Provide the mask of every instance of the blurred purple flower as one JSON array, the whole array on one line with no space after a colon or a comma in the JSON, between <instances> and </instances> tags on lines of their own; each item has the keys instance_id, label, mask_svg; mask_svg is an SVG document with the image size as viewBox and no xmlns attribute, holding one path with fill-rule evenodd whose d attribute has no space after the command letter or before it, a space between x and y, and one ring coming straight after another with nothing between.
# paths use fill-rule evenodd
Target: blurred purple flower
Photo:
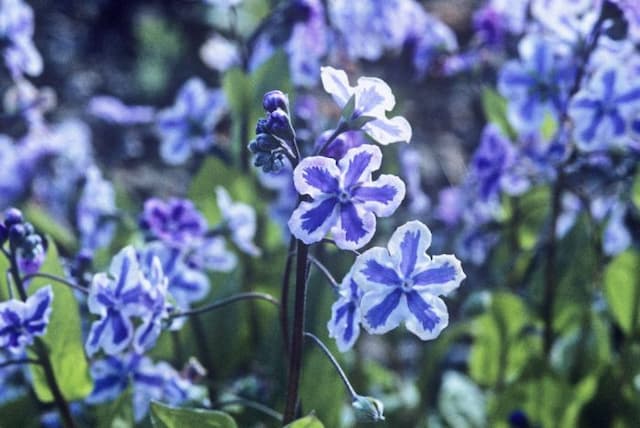
<instances>
[{"instance_id":1,"label":"blurred purple flower","mask_svg":"<svg viewBox=\"0 0 640 428\"><path fill-rule=\"evenodd\" d=\"M256 216L255 209L246 203L233 202L227 190L220 186L216 186L217 201L222 217L223 227L229 230L231 236L231 240L244 252L255 257L261 254L260 250L253 241L256 233Z\"/></svg>"},{"instance_id":2,"label":"blurred purple flower","mask_svg":"<svg viewBox=\"0 0 640 428\"><path fill-rule=\"evenodd\" d=\"M150 106L130 106L125 104L119 99L115 97L104 95L99 95L91 98L87 107L88 113L98 118L115 124L124 125L130 125L147 124L153 122L155 113L155 109Z\"/></svg>"},{"instance_id":3,"label":"blurred purple flower","mask_svg":"<svg viewBox=\"0 0 640 428\"><path fill-rule=\"evenodd\" d=\"M435 217L443 222L448 226L455 226L462 219L464 205L463 196L463 190L459 187L451 186L453 187L448 187L441 190L438 195L438 204L435 211Z\"/></svg>"},{"instance_id":4,"label":"blurred purple flower","mask_svg":"<svg viewBox=\"0 0 640 428\"><path fill-rule=\"evenodd\" d=\"M628 76L618 68L611 68L607 67L594 75L572 100L569 107L569 113L574 124L574 138L579 148L586 151L597 150L620 146L626 143L630 136L630 123L635 113L640 109L640 84L635 85L632 76Z\"/></svg>"},{"instance_id":5,"label":"blurred purple flower","mask_svg":"<svg viewBox=\"0 0 640 428\"><path fill-rule=\"evenodd\" d=\"M34 338L45 334L47 329L52 308L53 293L50 285L39 289L24 302L13 299L0 303L0 348L6 349L12 353L17 354L24 352L25 348L33 343Z\"/></svg>"},{"instance_id":6,"label":"blurred purple flower","mask_svg":"<svg viewBox=\"0 0 640 428\"><path fill-rule=\"evenodd\" d=\"M614 256L624 251L629 248L632 242L632 237L625 223L625 218L627 209L622 203L618 202L611 210L608 221L604 230L603 237L603 250L606 255L610 256Z\"/></svg>"},{"instance_id":7,"label":"blurred purple flower","mask_svg":"<svg viewBox=\"0 0 640 428\"><path fill-rule=\"evenodd\" d=\"M328 32L325 20L325 13L323 5L320 0L297 0L298 6L306 9L307 19L294 24L290 38L285 48L288 55L292 81L296 86L310 87L315 85L319 79L320 60L326 54L327 48L327 39Z\"/></svg>"},{"instance_id":8,"label":"blurred purple flower","mask_svg":"<svg viewBox=\"0 0 640 428\"><path fill-rule=\"evenodd\" d=\"M208 67L219 72L223 72L241 63L241 59L240 52L237 45L233 42L217 34L214 34L204 43L200 49L200 58Z\"/></svg>"},{"instance_id":9,"label":"blurred purple flower","mask_svg":"<svg viewBox=\"0 0 640 428\"><path fill-rule=\"evenodd\" d=\"M17 77L23 73L33 76L37 76L42 72L43 66L42 58L36 49L32 39L34 31L34 20L32 8L25 2L21 0L4 0L0 2L0 37L3 41L2 46L0 50L7 66L13 76Z\"/></svg>"},{"instance_id":10,"label":"blurred purple flower","mask_svg":"<svg viewBox=\"0 0 640 428\"><path fill-rule=\"evenodd\" d=\"M142 226L147 229L153 237L162 241L168 245L173 247L180 248L188 247L195 242L203 239L207 229L207 223L205 218L196 208L190 200L185 199L171 198L167 201L156 198L149 198L144 205L144 210L141 217Z\"/></svg>"},{"instance_id":11,"label":"blurred purple flower","mask_svg":"<svg viewBox=\"0 0 640 428\"><path fill-rule=\"evenodd\" d=\"M207 152L215 143L214 128L222 118L226 111L226 103L223 93L219 89L211 90L207 89L204 82L200 79L195 77L188 80L181 88L177 96L174 106L160 111L157 115L157 128L162 140L160 150L161 157L166 162L173 165L184 163L195 152Z\"/></svg>"},{"instance_id":12,"label":"blurred purple flower","mask_svg":"<svg viewBox=\"0 0 640 428\"><path fill-rule=\"evenodd\" d=\"M86 173L86 181L76 207L76 218L78 230L80 233L81 249L93 252L108 245L111 241L115 232L114 216L118 213L115 203L115 191L111 183L103 178L100 170L93 165Z\"/></svg>"},{"instance_id":13,"label":"blurred purple flower","mask_svg":"<svg viewBox=\"0 0 640 428\"><path fill-rule=\"evenodd\" d=\"M425 254L431 243L431 231L419 221L411 221L400 227L394 232L386 248L380 247L371 248L359 256L354 264L353 277L356 283L363 291L360 308L362 315L362 322L367 331L374 334L383 334L395 328L404 321L407 328L423 340L434 339L448 324L448 312L445 304L438 296L447 295L458 287L465 277L459 260L454 255L439 255L432 258Z\"/></svg>"},{"instance_id":14,"label":"blurred purple flower","mask_svg":"<svg viewBox=\"0 0 640 428\"><path fill-rule=\"evenodd\" d=\"M517 131L531 131L537 129L541 124L546 114L550 114L555 118L564 108L567 102L568 92L573 81L574 67L564 59L556 56L550 41L538 35L529 35L522 39L519 45L520 60L509 61L501 69L498 81L499 92L508 99L508 117L511 124Z\"/></svg>"},{"instance_id":15,"label":"blurred purple flower","mask_svg":"<svg viewBox=\"0 0 640 428\"><path fill-rule=\"evenodd\" d=\"M372 180L372 172L380 168L382 157L381 149L372 145L366 145L352 149L339 161L321 156L310 157L303 159L294 171L294 183L297 190L301 195L309 195L312 200L301 202L288 222L291 233L307 244L320 241L331 231L338 247L351 250L360 248L371 240L376 228L376 216L387 217L394 213L405 196L405 185L398 177L383 174L376 180Z\"/></svg>"}]
</instances>

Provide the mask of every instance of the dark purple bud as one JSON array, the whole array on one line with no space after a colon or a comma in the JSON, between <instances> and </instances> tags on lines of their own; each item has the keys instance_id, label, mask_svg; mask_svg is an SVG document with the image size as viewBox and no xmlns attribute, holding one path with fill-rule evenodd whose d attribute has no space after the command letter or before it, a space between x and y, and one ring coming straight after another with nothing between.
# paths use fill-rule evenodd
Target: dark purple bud
<instances>
[{"instance_id":1,"label":"dark purple bud","mask_svg":"<svg viewBox=\"0 0 640 428\"><path fill-rule=\"evenodd\" d=\"M22 243L27 234L25 228L23 224L13 224L9 229L9 240L12 247L15 248L19 247Z\"/></svg>"},{"instance_id":2,"label":"dark purple bud","mask_svg":"<svg viewBox=\"0 0 640 428\"><path fill-rule=\"evenodd\" d=\"M281 138L287 141L291 141L294 137L294 132L290 122L289 117L286 112L280 109L276 109L268 115L266 127L268 132Z\"/></svg>"},{"instance_id":3,"label":"dark purple bud","mask_svg":"<svg viewBox=\"0 0 640 428\"><path fill-rule=\"evenodd\" d=\"M256 137L256 148L260 151L266 152L270 152L280 147L279 141L275 139L272 135L266 134L261 134Z\"/></svg>"},{"instance_id":4,"label":"dark purple bud","mask_svg":"<svg viewBox=\"0 0 640 428\"><path fill-rule=\"evenodd\" d=\"M289 104L287 95L281 91L277 90L273 90L265 94L263 98L263 106L266 111L271 113L278 109L280 109L288 113L289 111Z\"/></svg>"},{"instance_id":5,"label":"dark purple bud","mask_svg":"<svg viewBox=\"0 0 640 428\"><path fill-rule=\"evenodd\" d=\"M259 118L256 125L256 135L264 133L268 132L267 131L266 124L267 126L267 119L263 118Z\"/></svg>"},{"instance_id":6,"label":"dark purple bud","mask_svg":"<svg viewBox=\"0 0 640 428\"><path fill-rule=\"evenodd\" d=\"M4 223L9 229L12 225L22 223L24 220L21 211L15 208L10 208L5 211L5 219Z\"/></svg>"},{"instance_id":7,"label":"dark purple bud","mask_svg":"<svg viewBox=\"0 0 640 428\"><path fill-rule=\"evenodd\" d=\"M252 153L254 154L258 152L258 146L256 140L252 140L248 145L248 150Z\"/></svg>"}]
</instances>

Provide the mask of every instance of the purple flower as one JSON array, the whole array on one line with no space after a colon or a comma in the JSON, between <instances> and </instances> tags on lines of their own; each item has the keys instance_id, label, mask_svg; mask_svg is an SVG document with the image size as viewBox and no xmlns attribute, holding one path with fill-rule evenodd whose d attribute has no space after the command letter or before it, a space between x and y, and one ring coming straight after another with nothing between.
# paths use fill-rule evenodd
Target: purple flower
<instances>
[{"instance_id":1,"label":"purple flower","mask_svg":"<svg viewBox=\"0 0 640 428\"><path fill-rule=\"evenodd\" d=\"M351 250L359 248L370 241L375 231L376 223L376 216L387 217L394 213L405 196L405 185L398 177L383 174L376 180L372 180L371 174L380 168L382 157L381 149L372 145L365 145L348 151L344 158L337 162L333 159L320 156L309 157L302 160L294 171L294 183L297 191L302 195L310 195L311 201L302 201L287 223L292 234L307 244L320 241L331 231L338 247Z\"/></svg>"},{"instance_id":2,"label":"purple flower","mask_svg":"<svg viewBox=\"0 0 640 428\"><path fill-rule=\"evenodd\" d=\"M573 81L574 68L563 59L556 56L553 51L553 47L549 41L541 37L533 35L523 38L519 45L520 60L507 62L501 70L498 81L498 88L501 94L508 99L508 115L510 123L519 131L532 131L540 126L546 113L551 114L555 117L566 105L569 88Z\"/></svg>"},{"instance_id":3,"label":"purple flower","mask_svg":"<svg viewBox=\"0 0 640 428\"><path fill-rule=\"evenodd\" d=\"M228 193L222 186L216 187L217 200L224 224L231 234L231 239L241 250L250 255L257 256L261 254L260 250L253 242L256 232L256 215L255 211L250 205L238 202L233 202Z\"/></svg>"},{"instance_id":4,"label":"purple flower","mask_svg":"<svg viewBox=\"0 0 640 428\"><path fill-rule=\"evenodd\" d=\"M213 34L201 47L199 52L201 60L210 68L222 72L241 63L240 51L235 43L217 34Z\"/></svg>"},{"instance_id":5,"label":"purple flower","mask_svg":"<svg viewBox=\"0 0 640 428\"><path fill-rule=\"evenodd\" d=\"M109 244L114 236L116 223L115 225L114 219L117 209L115 203L115 191L111 183L103 178L100 170L97 167L93 166L87 171L85 184L77 204L76 211L77 226L80 233L81 248L92 252Z\"/></svg>"},{"instance_id":6,"label":"purple flower","mask_svg":"<svg viewBox=\"0 0 640 428\"><path fill-rule=\"evenodd\" d=\"M338 160L345 156L345 155L349 149L361 146L366 143L366 138L364 138L360 132L348 131L337 136L323 152L323 156L324 156ZM327 130L319 136L315 144L316 150L324 145L333 132L332 130Z\"/></svg>"},{"instance_id":7,"label":"purple flower","mask_svg":"<svg viewBox=\"0 0 640 428\"><path fill-rule=\"evenodd\" d=\"M237 264L237 258L235 254L227 249L226 241L223 237L217 236L205 239L201 243L188 253L187 260L188 264L199 269L205 269L220 272L229 272L234 269Z\"/></svg>"},{"instance_id":8,"label":"purple flower","mask_svg":"<svg viewBox=\"0 0 640 428\"><path fill-rule=\"evenodd\" d=\"M353 269L344 278L340 285L339 291L339 298L332 306L332 315L327 325L329 332L329 337L335 338L338 348L341 352L345 352L353 347L360 333L360 300L363 293L353 279Z\"/></svg>"},{"instance_id":9,"label":"purple flower","mask_svg":"<svg viewBox=\"0 0 640 428\"><path fill-rule=\"evenodd\" d=\"M391 111L395 105L395 98L389 86L379 78L369 77L359 77L357 86L351 87L346 73L342 70L338 70L331 67L321 67L321 78L324 89L332 96L334 100L341 108L345 108L353 96L354 100L353 112L346 119L353 129L361 129L380 144L385 145L396 142L409 142L412 136L411 126L403 116L396 116L390 119L386 117L386 111ZM360 125L361 120L365 118L365 123Z\"/></svg>"},{"instance_id":10,"label":"purple flower","mask_svg":"<svg viewBox=\"0 0 640 428\"><path fill-rule=\"evenodd\" d=\"M53 293L50 285L41 288L37 291L24 302L17 300L10 300L0 303L0 348L6 349L15 354L22 353L25 349L25 347L32 344L35 337L39 336L43 336L46 332L52 308Z\"/></svg>"},{"instance_id":11,"label":"purple flower","mask_svg":"<svg viewBox=\"0 0 640 428\"><path fill-rule=\"evenodd\" d=\"M317 0L299 0L297 7L307 8L308 19L296 23L293 27L290 38L285 48L289 56L289 66L293 83L298 86L310 87L315 85L318 81L320 65L320 59L326 54L327 46L328 33L325 22L325 12L321 1Z\"/></svg>"},{"instance_id":12,"label":"purple flower","mask_svg":"<svg viewBox=\"0 0 640 428\"><path fill-rule=\"evenodd\" d=\"M87 109L90 114L96 117L111 123L123 125L128 125L147 124L152 122L154 118L155 112L154 108L149 106L130 106L125 104L119 99L115 97L105 95L93 96L88 105Z\"/></svg>"},{"instance_id":13,"label":"purple flower","mask_svg":"<svg viewBox=\"0 0 640 428\"><path fill-rule=\"evenodd\" d=\"M133 343L133 347L136 352L143 353L152 348L155 344L162 330L162 322L167 319L170 312L173 308L167 299L167 294L169 279L163 271L163 265L158 257L147 255L146 259L141 257L140 263L146 282L145 292L142 296L147 312L142 317L142 323L137 328L134 335Z\"/></svg>"},{"instance_id":14,"label":"purple flower","mask_svg":"<svg viewBox=\"0 0 640 428\"><path fill-rule=\"evenodd\" d=\"M28 4L21 0L4 0L0 2L0 38L3 41L0 50L4 58L6 65L14 76L16 77L23 73L33 76L39 75L42 71L43 65L41 56L33 44L34 23L33 10Z\"/></svg>"},{"instance_id":15,"label":"purple flower","mask_svg":"<svg viewBox=\"0 0 640 428\"><path fill-rule=\"evenodd\" d=\"M121 250L113 259L110 265L108 273L99 273L93 276L88 299L88 306L91 313L98 315L99 319L93 322L85 347L88 355L94 355L101 347L108 354L113 355L123 351L131 343L134 333L133 317L142 317L152 314L152 309L148 307L148 287L138 262L136 253L133 247L129 246Z\"/></svg>"},{"instance_id":16,"label":"purple flower","mask_svg":"<svg viewBox=\"0 0 640 428\"><path fill-rule=\"evenodd\" d=\"M395 328L404 321L407 328L423 340L434 339L448 324L448 312L444 302L437 296L446 295L458 287L465 277L458 259L452 255L441 255L430 257L425 253L431 243L431 231L419 221L411 221L400 227L394 232L386 248L379 247L371 248L359 256L354 265L353 277L358 286L363 290L360 307L363 325L372 334L383 334Z\"/></svg>"},{"instance_id":17,"label":"purple flower","mask_svg":"<svg viewBox=\"0 0 640 428\"><path fill-rule=\"evenodd\" d=\"M586 151L603 149L622 145L629 139L630 125L633 115L640 107L640 85L634 85L632 77L628 76L614 68L607 68L594 75L572 100L569 107L569 112L574 124L574 130L573 135L579 148Z\"/></svg>"},{"instance_id":18,"label":"purple flower","mask_svg":"<svg viewBox=\"0 0 640 428\"><path fill-rule=\"evenodd\" d=\"M156 198L151 198L146 201L144 205L144 210L141 219L144 227L148 229L152 236L164 242L168 245L178 248L182 248L187 247L203 238L207 230L207 223L204 217L195 207L191 201L185 199L171 198L166 202Z\"/></svg>"},{"instance_id":19,"label":"purple flower","mask_svg":"<svg viewBox=\"0 0 640 428\"><path fill-rule=\"evenodd\" d=\"M200 78L191 78L180 89L174 106L161 111L157 114L157 128L162 140L160 151L161 156L165 162L174 165L183 163L195 152L206 152L215 144L214 128L222 118L226 110L226 102L221 90L209 90Z\"/></svg>"}]
</instances>

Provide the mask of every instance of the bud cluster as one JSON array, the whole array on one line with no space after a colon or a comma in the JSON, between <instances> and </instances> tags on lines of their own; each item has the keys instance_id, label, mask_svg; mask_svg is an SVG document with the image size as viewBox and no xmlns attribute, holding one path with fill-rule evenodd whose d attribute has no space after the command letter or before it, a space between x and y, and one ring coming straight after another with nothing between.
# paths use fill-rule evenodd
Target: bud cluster
<instances>
[{"instance_id":1,"label":"bud cluster","mask_svg":"<svg viewBox=\"0 0 640 428\"><path fill-rule=\"evenodd\" d=\"M37 269L44 259L45 249L46 244L41 236L37 234L32 224L25 221L20 210L13 208L8 208L4 214L4 222L0 224L0 245L8 241L11 253L16 255L21 267L26 266Z\"/></svg>"},{"instance_id":2,"label":"bud cluster","mask_svg":"<svg viewBox=\"0 0 640 428\"><path fill-rule=\"evenodd\" d=\"M295 132L291 123L289 112L289 103L287 95L280 91L275 90L266 93L263 99L263 106L267 114L265 118L259 119L256 128L256 139L250 142L248 146L249 150L255 155L254 164L257 167L262 167L263 171L268 172L278 172L284 165L284 158L288 156L294 157L291 149L294 145L295 136Z\"/></svg>"}]
</instances>

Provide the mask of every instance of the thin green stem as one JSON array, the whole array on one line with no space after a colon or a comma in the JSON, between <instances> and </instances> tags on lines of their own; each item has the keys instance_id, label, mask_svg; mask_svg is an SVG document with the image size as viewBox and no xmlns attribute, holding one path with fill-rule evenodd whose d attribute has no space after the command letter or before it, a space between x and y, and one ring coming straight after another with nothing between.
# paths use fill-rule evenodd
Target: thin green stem
<instances>
[{"instance_id":1,"label":"thin green stem","mask_svg":"<svg viewBox=\"0 0 640 428\"><path fill-rule=\"evenodd\" d=\"M339 376L343 382L352 400L355 400L358 395L348 379L348 378L340 365L333 355L323 342L319 338L313 334L308 332L304 332L304 336L311 338L314 342L323 352L328 358L338 373Z\"/></svg>"},{"instance_id":2,"label":"thin green stem","mask_svg":"<svg viewBox=\"0 0 640 428\"><path fill-rule=\"evenodd\" d=\"M293 421L294 419L299 400L298 393L302 362L306 297L307 270L308 254L308 246L298 239L297 244L296 269L296 284L293 325L291 341L288 375L288 379L286 403L283 419L285 425Z\"/></svg>"},{"instance_id":3,"label":"thin green stem","mask_svg":"<svg viewBox=\"0 0 640 428\"><path fill-rule=\"evenodd\" d=\"M348 130L348 124L341 118L336 128L326 141L320 148L316 153L316 155L322 155L332 142L341 134Z\"/></svg>"},{"instance_id":4,"label":"thin green stem","mask_svg":"<svg viewBox=\"0 0 640 428\"><path fill-rule=\"evenodd\" d=\"M240 397L235 397L235 398L228 400L216 403L215 408L222 408L235 405L239 405L253 409L272 418L278 420L276 421L282 422L282 414L267 406L258 402L257 402Z\"/></svg>"},{"instance_id":5,"label":"thin green stem","mask_svg":"<svg viewBox=\"0 0 640 428\"><path fill-rule=\"evenodd\" d=\"M325 265L312 255L309 255L308 257L311 263L317 267L323 274L330 283L335 292L338 290L340 286L338 282L334 278Z\"/></svg>"},{"instance_id":6,"label":"thin green stem","mask_svg":"<svg viewBox=\"0 0 640 428\"><path fill-rule=\"evenodd\" d=\"M288 358L289 354L289 319L288 308L289 300L290 276L296 241L295 237L291 236L290 241L281 285L279 318L285 356Z\"/></svg>"},{"instance_id":7,"label":"thin green stem","mask_svg":"<svg viewBox=\"0 0 640 428\"><path fill-rule=\"evenodd\" d=\"M170 319L201 314L223 307L235 302L245 300L262 300L270 303L277 307L280 305L277 299L270 295L265 293L255 292L247 292L245 293L240 293L215 301L208 305L202 307L187 311L174 313L169 316Z\"/></svg>"},{"instance_id":8,"label":"thin green stem","mask_svg":"<svg viewBox=\"0 0 640 428\"><path fill-rule=\"evenodd\" d=\"M29 274L23 276L22 280L27 281L34 278L43 278L50 279L59 283L67 286L73 289L81 292L85 294L89 294L89 290L86 288L76 284L69 281L64 278L52 274L41 272Z\"/></svg>"}]
</instances>

